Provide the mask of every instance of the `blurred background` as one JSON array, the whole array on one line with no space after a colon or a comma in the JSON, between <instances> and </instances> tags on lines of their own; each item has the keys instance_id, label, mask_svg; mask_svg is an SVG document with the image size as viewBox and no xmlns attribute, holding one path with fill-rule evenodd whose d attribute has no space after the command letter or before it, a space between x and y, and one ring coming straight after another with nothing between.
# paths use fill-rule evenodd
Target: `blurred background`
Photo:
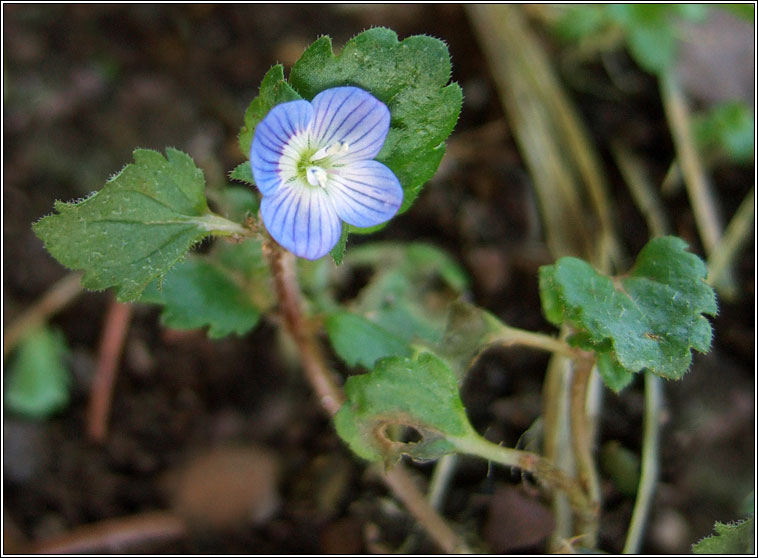
<instances>
[{"instance_id":1,"label":"blurred background","mask_svg":"<svg viewBox=\"0 0 758 558\"><path fill-rule=\"evenodd\" d=\"M712 353L695 357L693 368L681 382L667 384L661 479L643 552L680 553L711 532L714 522L740 519L753 505L755 453L755 250L751 194L754 186L754 28L751 14L716 9L633 11L522 5L496 18L487 9L449 5L3 5L3 289L6 397L3 430L4 552L30 551L277 553L434 552L435 547L340 442L312 399L291 357L279 350L276 323L265 321L248 335L210 342L203 333L161 329L155 307L136 304L127 323L106 440L99 444L87 440L87 401L101 353L101 334L114 305L110 294L54 289L69 273L47 255L30 224L52 211L54 201L85 197L131 160L132 149L173 146L192 155L212 189L225 186L227 172L245 159L235 141L245 111L268 67L278 62L289 68L313 40L326 33L339 49L350 37L371 26L388 26L403 37L429 34L447 42L453 61L452 79L464 88L464 108L439 170L411 209L373 238L350 238L357 244L375 239L424 240L448 251L472 278L471 300L516 327L553 332L540 313L536 270L564 253L609 254L621 272L650 237L665 229L684 238L701 258L725 250L722 236L732 242L719 286L720 304ZM541 552L551 527L548 507L519 490L520 476L462 459L442 511L472 543L495 552ZM479 362L464 390L464 401L479 432L513 446L539 415L546 357L532 352L492 350ZM620 551L632 509L643 409L642 384L638 381L617 396L607 393L598 439L604 495L599 548ZM7 334L52 289L63 299L42 311L55 334L40 343L58 364L55 413L7 406L7 379L22 368L17 339ZM719 234L704 232L693 199L703 203ZM690 181L706 185L705 198L691 193ZM695 147L694 163L680 155L689 144ZM415 469L423 482L431 473L429 465ZM684 124L674 116L684 106Z\"/></svg>"}]
</instances>

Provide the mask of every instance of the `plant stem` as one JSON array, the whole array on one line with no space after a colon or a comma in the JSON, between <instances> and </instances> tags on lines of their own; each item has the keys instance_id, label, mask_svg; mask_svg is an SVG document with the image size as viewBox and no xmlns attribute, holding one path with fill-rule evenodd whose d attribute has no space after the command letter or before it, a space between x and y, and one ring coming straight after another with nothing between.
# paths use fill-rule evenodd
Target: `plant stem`
<instances>
[{"instance_id":1,"label":"plant stem","mask_svg":"<svg viewBox=\"0 0 758 558\"><path fill-rule=\"evenodd\" d=\"M642 461L641 473L637 496L625 544L623 550L623 554L637 554L643 538L646 520L650 510L657 483L659 467L658 462L660 413L662 405L662 379L649 372L645 372L645 412L643 426Z\"/></svg>"},{"instance_id":2,"label":"plant stem","mask_svg":"<svg viewBox=\"0 0 758 558\"><path fill-rule=\"evenodd\" d=\"M675 75L669 71L662 74L660 85L665 113L670 126L679 163L687 188L694 215L706 253L710 256L721 238L722 230L720 221L716 212L714 197L698 155L692 131L688 108L684 94Z\"/></svg>"},{"instance_id":3,"label":"plant stem","mask_svg":"<svg viewBox=\"0 0 758 558\"><path fill-rule=\"evenodd\" d=\"M487 344L503 346L507 347L510 346L519 345L538 349L574 358L578 357L580 353L563 340L547 335L517 328L499 323L499 330L489 335L487 339Z\"/></svg>"},{"instance_id":4,"label":"plant stem","mask_svg":"<svg viewBox=\"0 0 758 558\"><path fill-rule=\"evenodd\" d=\"M70 273L56 283L36 302L10 324L4 331L4 341L3 345L4 357L8 355L21 339L31 330L45 322L48 318L56 313L66 306L82 292L81 279L81 273Z\"/></svg>"},{"instance_id":5,"label":"plant stem","mask_svg":"<svg viewBox=\"0 0 758 558\"><path fill-rule=\"evenodd\" d=\"M551 490L560 490L566 494L580 518L589 521L597 514L595 505L588 500L584 491L574 480L542 456L529 452L505 447L492 443L474 432L465 437L457 438L448 438L456 447L458 451L486 459L508 467L516 467L524 471L534 474L537 479Z\"/></svg>"},{"instance_id":6,"label":"plant stem","mask_svg":"<svg viewBox=\"0 0 758 558\"><path fill-rule=\"evenodd\" d=\"M708 283L717 287L721 287L725 272L733 262L734 258L750 236L755 224L755 189L753 187L738 208L728 225L723 236L708 260ZM721 293L732 297L737 289L732 289L732 292Z\"/></svg>"},{"instance_id":7,"label":"plant stem","mask_svg":"<svg viewBox=\"0 0 758 558\"><path fill-rule=\"evenodd\" d=\"M286 329L296 344L306 377L319 399L321 406L331 417L338 411L345 399L342 389L336 382L317 341L313 330L307 322L302 310L300 290L295 271L295 260L293 255L282 248L268 237L264 243L264 254L269 262L281 311ZM394 468L380 475L385 484L424 528L429 536L447 553L471 553L463 540L446 522L428 502L402 464L398 463Z\"/></svg>"},{"instance_id":8,"label":"plant stem","mask_svg":"<svg viewBox=\"0 0 758 558\"><path fill-rule=\"evenodd\" d=\"M117 378L119 361L131 320L133 305L111 300L106 316L98 356L98 361L90 391L90 395L87 413L87 434L90 440L96 443L103 443L107 435L109 418L114 386Z\"/></svg>"},{"instance_id":9,"label":"plant stem","mask_svg":"<svg viewBox=\"0 0 758 558\"><path fill-rule=\"evenodd\" d=\"M590 382L590 378L594 362L586 360L577 360L574 364L574 372L571 384L571 395L570 416L572 445L577 465L578 478L593 507L599 507L600 497L599 481L592 452L591 436L586 409L587 394ZM584 536L584 545L590 548L594 548L596 544L598 524L596 516L587 521L579 521L577 531Z\"/></svg>"},{"instance_id":10,"label":"plant stem","mask_svg":"<svg viewBox=\"0 0 758 558\"><path fill-rule=\"evenodd\" d=\"M238 223L212 213L208 213L200 217L194 218L191 220L216 236L249 236L252 232L242 225Z\"/></svg>"}]
</instances>

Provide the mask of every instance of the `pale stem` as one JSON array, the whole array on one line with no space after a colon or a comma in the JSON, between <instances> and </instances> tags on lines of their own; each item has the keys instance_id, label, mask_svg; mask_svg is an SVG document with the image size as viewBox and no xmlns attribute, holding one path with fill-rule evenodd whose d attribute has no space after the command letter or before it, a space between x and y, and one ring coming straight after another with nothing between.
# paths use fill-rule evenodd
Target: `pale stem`
<instances>
[{"instance_id":1,"label":"pale stem","mask_svg":"<svg viewBox=\"0 0 758 558\"><path fill-rule=\"evenodd\" d=\"M675 75L669 71L662 74L660 86L665 113L670 126L678 159L692 206L695 219L706 253L710 256L721 238L722 231L721 224L717 214L713 194L700 160L694 140L686 99Z\"/></svg>"},{"instance_id":2,"label":"pale stem","mask_svg":"<svg viewBox=\"0 0 758 558\"><path fill-rule=\"evenodd\" d=\"M534 348L574 358L580 357L580 353L563 340L544 334L524 330L503 324L499 324L499 330L487 336L487 344L508 347L517 345Z\"/></svg>"},{"instance_id":3,"label":"pale stem","mask_svg":"<svg viewBox=\"0 0 758 558\"><path fill-rule=\"evenodd\" d=\"M550 490L561 491L566 494L572 506L582 520L588 522L597 515L596 507L587 498L581 487L570 477L542 456L529 452L505 447L492 443L474 432L467 436L459 438L453 437L448 438L460 452L480 457L507 467L516 467L524 471L531 473Z\"/></svg>"},{"instance_id":4,"label":"pale stem","mask_svg":"<svg viewBox=\"0 0 758 558\"><path fill-rule=\"evenodd\" d=\"M729 223L724 234L716 248L708 259L708 283L714 286L720 287L726 271L744 244L750 237L755 224L755 191L752 187L748 194L740 205L737 211Z\"/></svg>"},{"instance_id":5,"label":"pale stem","mask_svg":"<svg viewBox=\"0 0 758 558\"><path fill-rule=\"evenodd\" d=\"M436 509L440 509L444 501L445 493L454 474L457 465L458 457L456 454L446 454L437 461L430 481L427 498L431 505Z\"/></svg>"},{"instance_id":6,"label":"pale stem","mask_svg":"<svg viewBox=\"0 0 758 558\"><path fill-rule=\"evenodd\" d=\"M251 231L240 224L212 213L208 213L200 217L195 217L190 220L197 224L209 232L216 236L231 236L235 235L244 236L249 236Z\"/></svg>"},{"instance_id":7,"label":"pale stem","mask_svg":"<svg viewBox=\"0 0 758 558\"><path fill-rule=\"evenodd\" d=\"M592 443L590 423L587 414L587 397L593 365L592 361L583 360L574 362L574 372L571 385L571 399L570 414L572 446L576 460L578 477L581 485L588 496L592 506L599 507L600 499L599 480L592 451ZM596 544L598 526L597 517L591 517L589 521L579 521L577 530L583 537L583 545L593 549Z\"/></svg>"},{"instance_id":8,"label":"pale stem","mask_svg":"<svg viewBox=\"0 0 758 558\"><path fill-rule=\"evenodd\" d=\"M282 248L270 238L264 242L264 253L268 260L274 281L280 308L286 329L295 342L306 377L317 396L322 407L330 417L338 411L345 399L344 391L337 383L328 365L315 335L302 310L300 289L295 270L295 260L293 255ZM431 538L447 553L471 552L463 540L434 509L416 486L406 469L399 462L395 467L380 476L397 499L402 502Z\"/></svg>"},{"instance_id":9,"label":"pale stem","mask_svg":"<svg viewBox=\"0 0 758 558\"><path fill-rule=\"evenodd\" d=\"M658 454L659 456L660 417L663 400L663 382L659 377L649 372L645 372L645 412L643 422L642 460L640 480L635 504L625 544L623 550L623 554L637 554L643 539L646 521L651 507L656 488L659 469Z\"/></svg>"}]
</instances>

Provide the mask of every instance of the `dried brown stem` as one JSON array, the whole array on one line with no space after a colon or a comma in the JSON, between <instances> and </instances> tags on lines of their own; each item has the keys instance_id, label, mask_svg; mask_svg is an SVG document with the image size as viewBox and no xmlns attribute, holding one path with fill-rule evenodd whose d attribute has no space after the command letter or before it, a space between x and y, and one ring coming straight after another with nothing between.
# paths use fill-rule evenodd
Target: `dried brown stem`
<instances>
[{"instance_id":1,"label":"dried brown stem","mask_svg":"<svg viewBox=\"0 0 758 558\"><path fill-rule=\"evenodd\" d=\"M50 317L69 304L83 289L80 283L81 273L71 273L58 281L35 303L31 306L11 324L4 330L4 342L3 346L4 356L7 356L28 331L43 323Z\"/></svg>"},{"instance_id":2,"label":"dried brown stem","mask_svg":"<svg viewBox=\"0 0 758 558\"><path fill-rule=\"evenodd\" d=\"M89 439L97 443L101 443L106 439L114 384L116 380L119 362L132 313L132 308L130 304L119 303L114 300L109 307L105 320L101 341L97 365L91 389L87 417L87 432Z\"/></svg>"},{"instance_id":3,"label":"dried brown stem","mask_svg":"<svg viewBox=\"0 0 758 558\"><path fill-rule=\"evenodd\" d=\"M79 527L46 540L34 543L29 551L32 554L77 554L120 553L128 551L137 545L160 541L164 542L179 539L186 535L187 529L181 519L169 511L140 513L136 515L107 520Z\"/></svg>"},{"instance_id":4,"label":"dried brown stem","mask_svg":"<svg viewBox=\"0 0 758 558\"><path fill-rule=\"evenodd\" d=\"M296 278L294 256L282 248L270 238L264 244L264 253L270 265L280 309L286 329L296 344L306 377L316 394L323 409L331 416L335 414L345 400L344 392L335 380L316 338L313 330L306 320L302 310L300 289ZM393 468L380 476L387 486L424 528L428 534L445 552L452 553L469 552L465 543L435 510L416 486L406 469L400 463Z\"/></svg>"}]
</instances>

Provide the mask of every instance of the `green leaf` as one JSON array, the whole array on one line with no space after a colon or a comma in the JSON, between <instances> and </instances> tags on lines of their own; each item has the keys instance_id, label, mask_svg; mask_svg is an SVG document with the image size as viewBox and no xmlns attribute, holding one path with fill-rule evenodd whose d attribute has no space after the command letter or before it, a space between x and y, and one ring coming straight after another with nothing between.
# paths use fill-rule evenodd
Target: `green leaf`
<instances>
[{"instance_id":1,"label":"green leaf","mask_svg":"<svg viewBox=\"0 0 758 558\"><path fill-rule=\"evenodd\" d=\"M436 247L427 244L417 243L406 245L387 242L363 245L353 249L346 264L352 267L369 266L375 270L373 277L351 305L352 310L409 343L415 340L421 340L434 344L439 342L443 334L447 312L447 303L450 298L457 298L468 285L468 280L465 274L452 258ZM440 287L440 280L451 291L446 298ZM438 305L429 304L430 299L439 301Z\"/></svg>"},{"instance_id":2,"label":"green leaf","mask_svg":"<svg viewBox=\"0 0 758 558\"><path fill-rule=\"evenodd\" d=\"M676 43L672 27L665 22L656 21L646 25L637 25L627 30L626 42L631 54L639 65L650 73L659 74L671 65L675 52Z\"/></svg>"},{"instance_id":3,"label":"green leaf","mask_svg":"<svg viewBox=\"0 0 758 558\"><path fill-rule=\"evenodd\" d=\"M350 230L350 226L343 222L340 237L337 243L334 247L330 252L330 254L332 257L335 265L341 265L343 261L347 243L348 235Z\"/></svg>"},{"instance_id":4,"label":"green leaf","mask_svg":"<svg viewBox=\"0 0 758 558\"><path fill-rule=\"evenodd\" d=\"M160 304L164 306L161 318L163 325L169 328L184 330L209 326L208 337L217 338L234 333L241 335L253 328L257 324L260 315L259 311L246 294L231 278L214 265L193 257L177 265L166 275L159 287L155 281L144 291L141 302Z\"/></svg>"},{"instance_id":5,"label":"green leaf","mask_svg":"<svg viewBox=\"0 0 758 558\"><path fill-rule=\"evenodd\" d=\"M745 520L735 523L727 524L716 522L714 527L716 534L705 538L697 543L693 545L692 549L695 554L755 554L754 517L751 516Z\"/></svg>"},{"instance_id":6,"label":"green leaf","mask_svg":"<svg viewBox=\"0 0 758 558\"><path fill-rule=\"evenodd\" d=\"M368 460L390 463L404 454L420 460L434 459L454 450L454 445L445 438L463 438L473 433L458 392L456 379L445 363L430 353L422 353L413 358L394 357L380 360L371 373L350 377L345 384L346 401L335 416L336 431L356 454ZM392 439L387 429L394 425L411 427L421 435L422 440L416 443L406 443Z\"/></svg>"},{"instance_id":7,"label":"green leaf","mask_svg":"<svg viewBox=\"0 0 758 558\"><path fill-rule=\"evenodd\" d=\"M338 312L327 317L325 325L329 339L336 353L351 367L359 365L371 369L379 358L391 356L410 356L411 352L408 344L402 339L387 330L360 316L349 312Z\"/></svg>"},{"instance_id":8,"label":"green leaf","mask_svg":"<svg viewBox=\"0 0 758 558\"><path fill-rule=\"evenodd\" d=\"M248 159L249 156L255 129L257 125L275 105L302 98L290 86L284 78L284 70L282 65L275 65L267 72L262 81L258 96L252 100L244 115L244 123L238 135L238 144L243 155ZM242 169L238 174L243 174Z\"/></svg>"},{"instance_id":9,"label":"green leaf","mask_svg":"<svg viewBox=\"0 0 758 558\"><path fill-rule=\"evenodd\" d=\"M220 229L239 226L209 212L204 192L204 177L189 156L169 147L165 158L156 151L139 149L134 152L134 161L107 182L102 190L82 201L70 203L56 202L55 207L58 213L43 218L32 227L47 249L60 263L69 268L84 271L82 284L89 289L102 290L115 285L119 301L136 300L148 283L164 274L181 259L193 244Z\"/></svg>"},{"instance_id":10,"label":"green leaf","mask_svg":"<svg viewBox=\"0 0 758 558\"><path fill-rule=\"evenodd\" d=\"M619 389L631 379L619 370L619 365L628 375L645 369L669 379L680 379L691 364L691 348L703 353L709 351L712 333L710 323L702 314L716 315L717 310L715 292L704 281L707 272L705 264L696 255L686 252L686 243L677 237L662 237L650 241L640 253L633 269L625 276L611 278L599 273L584 261L571 257L561 258L556 264L540 268L540 288L544 314L556 326L568 321L577 331L573 343L587 350L594 350L598 355L601 374L611 389Z\"/></svg>"},{"instance_id":11,"label":"green leaf","mask_svg":"<svg viewBox=\"0 0 758 558\"><path fill-rule=\"evenodd\" d=\"M296 91L306 99L311 99L321 91L338 86L353 85L370 92L387 105L391 113L391 126L386 143L377 159L387 165L396 174L405 192L401 213L409 208L425 182L433 176L445 152L444 142L456 124L462 106L462 91L456 83L449 84L451 73L451 64L448 50L443 41L427 36L412 36L399 43L396 33L386 28L372 28L352 38L336 57L333 52L330 37L322 37L312 44L293 67L290 76L290 82Z\"/></svg>"},{"instance_id":12,"label":"green leaf","mask_svg":"<svg viewBox=\"0 0 758 558\"><path fill-rule=\"evenodd\" d=\"M502 324L495 316L478 307L459 300L450 305L446 328L442 339L435 349L436 354L445 359L459 382L462 382L474 359L490 342L491 334L501 330Z\"/></svg>"},{"instance_id":13,"label":"green leaf","mask_svg":"<svg viewBox=\"0 0 758 558\"><path fill-rule=\"evenodd\" d=\"M68 351L63 334L44 327L31 332L19 345L17 356L13 362L8 373L8 382L4 393L6 408L21 415L36 419L43 419L66 407L69 402L70 375L64 363Z\"/></svg>"},{"instance_id":14,"label":"green leaf","mask_svg":"<svg viewBox=\"0 0 758 558\"><path fill-rule=\"evenodd\" d=\"M248 160L236 166L229 174L229 178L236 181L244 182L250 185L255 185L254 177L253 177L251 165L249 160Z\"/></svg>"},{"instance_id":15,"label":"green leaf","mask_svg":"<svg viewBox=\"0 0 758 558\"><path fill-rule=\"evenodd\" d=\"M695 120L695 132L699 143L704 147L714 147L722 149L730 158L739 163L752 163L754 156L754 119L752 111L744 102L736 101L721 104L713 108L708 112Z\"/></svg>"}]
</instances>

